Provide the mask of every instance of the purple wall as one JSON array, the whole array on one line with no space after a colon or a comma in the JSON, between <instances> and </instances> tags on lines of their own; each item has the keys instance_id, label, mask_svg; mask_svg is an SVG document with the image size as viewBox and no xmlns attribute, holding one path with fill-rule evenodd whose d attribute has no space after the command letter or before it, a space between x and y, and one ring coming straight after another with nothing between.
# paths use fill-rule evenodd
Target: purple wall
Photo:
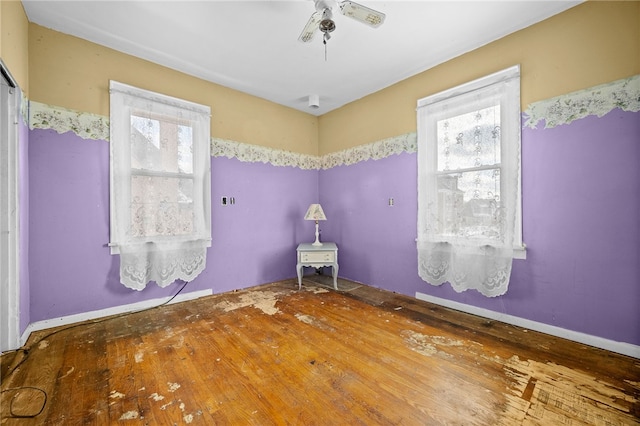
<instances>
[{"instance_id":1,"label":"purple wall","mask_svg":"<svg viewBox=\"0 0 640 426\"><path fill-rule=\"evenodd\" d=\"M523 213L524 240L528 247L526 260L515 260L509 290L503 297L487 298L474 291L457 294L448 284L435 287L421 280L417 274L416 228L417 216L417 155L406 153L379 160L320 171L320 200L329 219L323 225L323 238L339 244L340 273L342 277L411 296L419 292L616 341L640 345L640 192L640 114L614 110L602 118L590 117L551 129L523 129L522 139ZM395 206L389 207L388 198L394 198Z\"/></svg>"},{"instance_id":2,"label":"purple wall","mask_svg":"<svg viewBox=\"0 0 640 426\"><path fill-rule=\"evenodd\" d=\"M323 240L337 242L339 251L339 275L359 282L409 295L415 295L417 272L416 230L417 222L417 167L415 154L404 153L379 160L371 160L347 166L340 166L320 171L320 200L328 220L321 224ZM394 198L394 206L389 206L389 198Z\"/></svg>"},{"instance_id":3,"label":"purple wall","mask_svg":"<svg viewBox=\"0 0 640 426\"><path fill-rule=\"evenodd\" d=\"M316 170L303 170L291 167L278 167L261 163L244 163L235 159L212 158L212 226L213 242L209 251L207 267L201 276L207 280L206 288L213 288L216 293L296 277L296 245L313 238L314 224L303 220L307 207L318 200L318 175ZM220 200L222 196L235 197L235 204L223 207Z\"/></svg>"},{"instance_id":4,"label":"purple wall","mask_svg":"<svg viewBox=\"0 0 640 426\"><path fill-rule=\"evenodd\" d=\"M30 132L29 149L30 250L31 322L96 310L172 295L179 287L174 284L162 290L152 282L141 292L130 290L119 283L119 257L109 255L109 143L104 141L84 140L70 132L61 135L52 130L34 130ZM289 167L276 167L259 163L243 163L234 159L212 158L212 247L208 250L207 269L185 288L184 292L208 289L219 292L295 277L295 248L297 243L308 239L314 233L311 224L303 222L302 218L309 204L318 198L318 171L306 171ZM236 205L222 207L219 200L222 195L235 197Z\"/></svg>"},{"instance_id":5,"label":"purple wall","mask_svg":"<svg viewBox=\"0 0 640 426\"><path fill-rule=\"evenodd\" d=\"M295 277L295 246L300 242L313 240L313 223L301 220L310 202L321 201L329 220L321 223L322 239L339 244L340 276L410 296L419 292L607 339L640 345L640 168L640 113L614 111L602 118L590 117L551 129L523 129L523 215L524 239L528 247L526 260L515 260L508 294L489 299L474 291L455 293L447 283L437 288L426 283L417 276L416 228L417 214L416 154L405 154L319 171L241 162L235 159L212 158L212 241L206 270L187 287L185 292L211 288L216 293ZM60 135L50 129L29 131L28 223L29 270L25 275L27 288L21 297L30 301L30 317L23 314L20 321L38 321L172 295L178 288L175 284L162 290L152 283L142 292L131 291L118 282L118 256L109 255L108 142L84 140L72 133ZM224 207L219 203L222 196L234 197L237 203ZM388 205L389 197L394 199L394 207Z\"/></svg>"}]
</instances>

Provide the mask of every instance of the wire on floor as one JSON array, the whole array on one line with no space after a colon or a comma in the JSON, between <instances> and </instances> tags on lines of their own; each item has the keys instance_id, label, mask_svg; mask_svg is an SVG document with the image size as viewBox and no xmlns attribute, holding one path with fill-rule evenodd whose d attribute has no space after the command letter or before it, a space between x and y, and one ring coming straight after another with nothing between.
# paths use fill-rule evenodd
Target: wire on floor
<instances>
[{"instance_id":1,"label":"wire on floor","mask_svg":"<svg viewBox=\"0 0 640 426\"><path fill-rule=\"evenodd\" d=\"M38 339L29 345L13 350L1 353L0 356L15 352L23 352L24 356L7 374L3 376L3 381L7 379L28 359L31 349L44 340L59 333L84 326L89 326L105 322L130 315L152 310L166 305L172 302L184 289L188 283L186 280L179 290L170 298L166 301L158 305L147 308L89 321L74 324L64 328L60 328L53 331ZM10 408L10 417L15 418L30 418L35 417L43 411L46 404L47 396L46 392L40 388L31 386L22 386L15 388L10 388L2 391L1 393L12 391L18 391L26 389L31 389L39 391L44 394L44 401L42 406L38 413L26 415L13 415L13 403L17 395L11 399Z\"/></svg>"}]
</instances>

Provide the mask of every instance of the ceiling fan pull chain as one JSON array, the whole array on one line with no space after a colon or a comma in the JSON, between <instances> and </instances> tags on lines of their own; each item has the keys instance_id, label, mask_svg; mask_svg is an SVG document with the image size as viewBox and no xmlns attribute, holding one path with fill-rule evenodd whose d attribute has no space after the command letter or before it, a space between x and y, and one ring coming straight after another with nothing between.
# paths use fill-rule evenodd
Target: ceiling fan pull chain
<instances>
[{"instance_id":1,"label":"ceiling fan pull chain","mask_svg":"<svg viewBox=\"0 0 640 426\"><path fill-rule=\"evenodd\" d=\"M324 49L325 57L325 63L327 60L327 45L326 32L323 38Z\"/></svg>"}]
</instances>

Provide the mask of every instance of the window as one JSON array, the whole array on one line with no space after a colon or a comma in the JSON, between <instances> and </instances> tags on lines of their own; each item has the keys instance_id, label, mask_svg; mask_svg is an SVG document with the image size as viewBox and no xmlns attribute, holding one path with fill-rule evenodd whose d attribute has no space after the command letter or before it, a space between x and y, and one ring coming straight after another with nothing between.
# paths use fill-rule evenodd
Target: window
<instances>
[{"instance_id":1,"label":"window","mask_svg":"<svg viewBox=\"0 0 640 426\"><path fill-rule=\"evenodd\" d=\"M120 279L125 286L140 290L151 280L163 287L178 279L190 281L204 269L206 262L206 249L210 244L210 108L111 81L110 86L111 115L110 120L111 155L110 159L111 241L112 254L120 254Z\"/></svg>"},{"instance_id":2,"label":"window","mask_svg":"<svg viewBox=\"0 0 640 426\"><path fill-rule=\"evenodd\" d=\"M522 250L520 176L520 80L519 65L418 101L418 236L419 274L426 281L437 286L448 280L457 292L473 288L488 296L497 296L507 291L514 251Z\"/></svg>"}]
</instances>

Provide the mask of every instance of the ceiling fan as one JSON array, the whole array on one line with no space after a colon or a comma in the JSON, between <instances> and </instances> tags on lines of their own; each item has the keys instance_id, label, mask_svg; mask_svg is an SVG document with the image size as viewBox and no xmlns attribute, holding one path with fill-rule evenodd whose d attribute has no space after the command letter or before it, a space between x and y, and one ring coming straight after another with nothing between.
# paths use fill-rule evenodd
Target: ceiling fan
<instances>
[{"instance_id":1,"label":"ceiling fan","mask_svg":"<svg viewBox=\"0 0 640 426\"><path fill-rule=\"evenodd\" d=\"M315 33L318 28L323 34L323 43L325 44L331 37L330 33L334 31L336 27L333 17L333 11L338 8L342 14L375 28L379 27L383 23L385 18L385 14L349 0L344 1L328 0L314 0L316 11L312 15L297 40L306 43L310 42L313 38Z\"/></svg>"}]
</instances>

